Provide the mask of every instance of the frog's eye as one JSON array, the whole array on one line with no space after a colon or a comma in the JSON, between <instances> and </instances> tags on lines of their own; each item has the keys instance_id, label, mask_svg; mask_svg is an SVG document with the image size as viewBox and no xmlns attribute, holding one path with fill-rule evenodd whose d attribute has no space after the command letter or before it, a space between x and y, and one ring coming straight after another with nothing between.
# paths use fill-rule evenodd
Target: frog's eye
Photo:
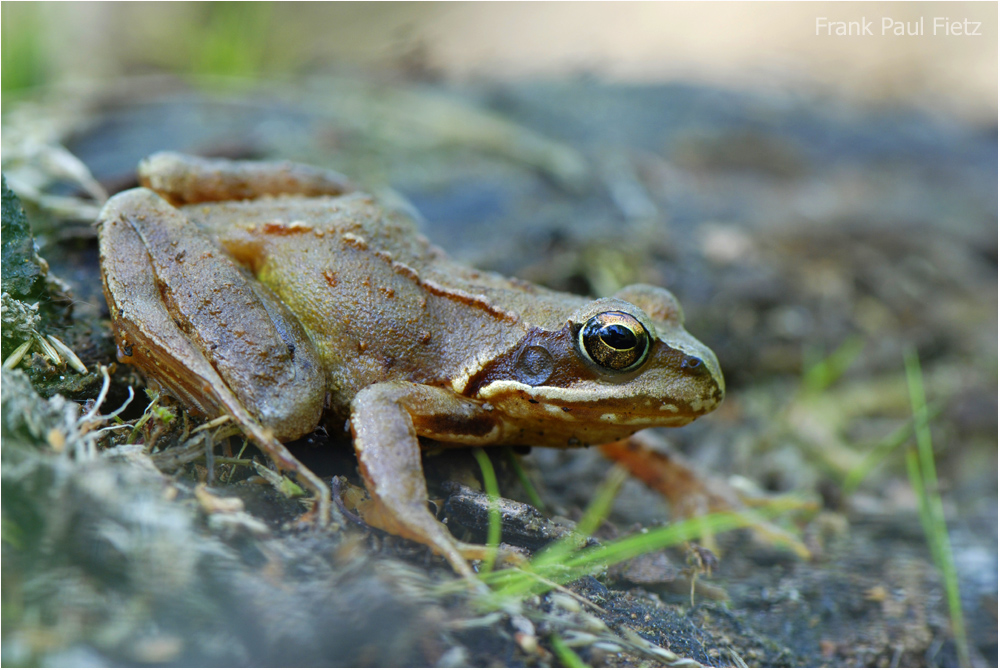
<instances>
[{"instance_id":1,"label":"frog's eye","mask_svg":"<svg viewBox=\"0 0 1000 670\"><path fill-rule=\"evenodd\" d=\"M624 312L612 311L599 314L590 318L579 332L578 341L580 349L592 362L604 368L618 372L631 370L639 366L644 360L649 349L649 335L645 327L634 317Z\"/></svg>"}]
</instances>

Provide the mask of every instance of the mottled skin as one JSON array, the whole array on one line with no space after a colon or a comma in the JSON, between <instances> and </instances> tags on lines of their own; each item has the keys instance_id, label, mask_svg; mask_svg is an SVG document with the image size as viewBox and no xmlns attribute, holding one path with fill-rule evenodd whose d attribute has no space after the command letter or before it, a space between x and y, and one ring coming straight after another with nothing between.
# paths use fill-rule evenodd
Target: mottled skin
<instances>
[{"instance_id":1,"label":"mottled skin","mask_svg":"<svg viewBox=\"0 0 1000 670\"><path fill-rule=\"evenodd\" d=\"M101 264L121 361L134 364L185 402L211 416L228 414L282 467L296 472L316 494L320 522L330 516L327 486L294 459L280 443L311 432L323 418L339 422L349 419L363 477L387 530L432 546L462 574L471 574L464 558L478 555L480 549L458 543L428 511L417 436L455 445L513 444L564 447L612 442L646 427L683 425L718 406L725 389L714 354L684 330L681 309L668 290L642 285L627 287L613 297L593 301L455 264L417 232L411 220L385 211L334 173L292 164L213 161L160 153L139 166L143 186L112 197L100 215ZM644 356L632 367L616 371L597 362L578 335L593 316L611 313L649 336Z\"/></svg>"}]
</instances>

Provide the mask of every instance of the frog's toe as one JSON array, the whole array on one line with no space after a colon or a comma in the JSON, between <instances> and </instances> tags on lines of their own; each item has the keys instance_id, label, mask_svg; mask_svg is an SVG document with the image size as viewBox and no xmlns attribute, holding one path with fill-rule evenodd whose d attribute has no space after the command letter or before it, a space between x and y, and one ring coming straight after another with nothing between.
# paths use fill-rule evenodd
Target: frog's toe
<instances>
[{"instance_id":1,"label":"frog's toe","mask_svg":"<svg viewBox=\"0 0 1000 670\"><path fill-rule=\"evenodd\" d=\"M159 152L144 159L139 166L139 176L142 184L154 190L174 204L188 204L251 199L271 195L335 196L354 191L355 187L346 177L330 170L291 162L241 161L205 158L170 152Z\"/></svg>"},{"instance_id":2,"label":"frog's toe","mask_svg":"<svg viewBox=\"0 0 1000 670\"><path fill-rule=\"evenodd\" d=\"M459 542L456 545L459 551L467 561L485 561L493 559L497 567L512 567L525 565L530 559L530 554L523 548L502 544L497 547Z\"/></svg>"},{"instance_id":3,"label":"frog's toe","mask_svg":"<svg viewBox=\"0 0 1000 670\"><path fill-rule=\"evenodd\" d=\"M373 528L423 544L445 559L456 573L471 583L482 585L468 562L485 559L489 554L489 547L458 542L443 525L433 517L427 509L423 508L424 513L398 514L377 499L368 496L365 490L347 483L338 485L338 496L349 516ZM352 508L355 514L349 513Z\"/></svg>"}]
</instances>

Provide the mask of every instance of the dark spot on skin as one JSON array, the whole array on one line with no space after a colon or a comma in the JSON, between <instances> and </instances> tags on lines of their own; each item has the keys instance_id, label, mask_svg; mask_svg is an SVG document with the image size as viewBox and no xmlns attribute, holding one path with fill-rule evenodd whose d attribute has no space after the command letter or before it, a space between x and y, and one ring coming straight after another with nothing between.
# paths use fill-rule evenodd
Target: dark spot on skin
<instances>
[{"instance_id":1,"label":"dark spot on skin","mask_svg":"<svg viewBox=\"0 0 1000 670\"><path fill-rule=\"evenodd\" d=\"M539 401L538 401L534 399L528 398L528 402L532 404L539 404Z\"/></svg>"},{"instance_id":2,"label":"dark spot on skin","mask_svg":"<svg viewBox=\"0 0 1000 670\"><path fill-rule=\"evenodd\" d=\"M567 407L561 407L562 411L566 412L570 412L572 411L571 408Z\"/></svg>"},{"instance_id":3,"label":"dark spot on skin","mask_svg":"<svg viewBox=\"0 0 1000 670\"><path fill-rule=\"evenodd\" d=\"M491 419L481 415L457 413L458 414L436 414L432 416L419 418L419 429L423 435L425 431L431 436L436 435L449 436L457 435L474 436L482 436L487 434L494 428L495 424Z\"/></svg>"},{"instance_id":4,"label":"dark spot on skin","mask_svg":"<svg viewBox=\"0 0 1000 670\"><path fill-rule=\"evenodd\" d=\"M295 352L295 346L293 343L289 343L285 346L287 346L288 352L290 357L294 358Z\"/></svg>"},{"instance_id":5,"label":"dark spot on skin","mask_svg":"<svg viewBox=\"0 0 1000 670\"><path fill-rule=\"evenodd\" d=\"M125 357L131 357L133 354L133 348L131 344L126 344L123 344L122 351Z\"/></svg>"},{"instance_id":6,"label":"dark spot on skin","mask_svg":"<svg viewBox=\"0 0 1000 670\"><path fill-rule=\"evenodd\" d=\"M182 250L176 254L175 257L175 262L179 263L183 262L183 260L186 254L186 250Z\"/></svg>"}]
</instances>

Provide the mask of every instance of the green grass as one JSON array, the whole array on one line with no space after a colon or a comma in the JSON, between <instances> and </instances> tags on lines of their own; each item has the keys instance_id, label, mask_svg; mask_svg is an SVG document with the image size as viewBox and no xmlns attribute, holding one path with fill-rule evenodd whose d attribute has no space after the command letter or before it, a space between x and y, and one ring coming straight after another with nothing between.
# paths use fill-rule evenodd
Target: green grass
<instances>
[{"instance_id":1,"label":"green grass","mask_svg":"<svg viewBox=\"0 0 1000 670\"><path fill-rule=\"evenodd\" d=\"M496 557L497 550L501 537L501 517L498 503L500 495L498 481L491 461L482 448L473 449L473 454L482 472L484 483L484 487L490 502L488 528L486 545L492 549L488 558L484 560L479 572L484 575L492 572Z\"/></svg>"},{"instance_id":2,"label":"green grass","mask_svg":"<svg viewBox=\"0 0 1000 670\"><path fill-rule=\"evenodd\" d=\"M177 74L192 76L195 83L216 88L223 82L239 83L289 71L292 64L290 49L275 40L275 8L273 2L221 2L193 4L190 12L173 12L170 16L189 17L166 50L150 45L152 62L161 62L164 69ZM68 56L57 53L65 46L52 40L49 24L52 4L48 3L6 2L2 4L2 92L15 93L50 83L60 77L53 64ZM139 20L153 20L139 12Z\"/></svg>"},{"instance_id":3,"label":"green grass","mask_svg":"<svg viewBox=\"0 0 1000 670\"><path fill-rule=\"evenodd\" d=\"M591 667L582 660L579 655L575 653L563 639L554 633L550 637L550 645L564 667L573 668L587 668Z\"/></svg>"},{"instance_id":4,"label":"green grass","mask_svg":"<svg viewBox=\"0 0 1000 670\"><path fill-rule=\"evenodd\" d=\"M907 473L918 500L918 511L933 561L942 576L959 662L963 666L969 666L969 648L955 565L937 478L930 426L931 422L941 411L941 406L927 403L920 363L916 352L911 349L904 353L905 372L911 403L912 418L876 444L858 465L846 475L842 487L846 495L853 493L870 473L893 452L914 438L917 446L906 451L905 460ZM832 357L836 361L824 361L812 375L812 389L826 388L828 379L835 378L836 371L846 369L851 349L846 342Z\"/></svg>"},{"instance_id":5,"label":"green grass","mask_svg":"<svg viewBox=\"0 0 1000 670\"><path fill-rule=\"evenodd\" d=\"M580 535L588 537L594 533L609 513L622 484L628 479L629 473L623 466L616 464L609 472L600 486L591 502L578 523L576 529Z\"/></svg>"},{"instance_id":6,"label":"green grass","mask_svg":"<svg viewBox=\"0 0 1000 670\"><path fill-rule=\"evenodd\" d=\"M507 599L522 599L534 594L541 594L587 575L598 573L610 566L641 555L700 538L706 532L718 533L749 526L756 520L739 513L716 513L633 534L606 544L580 548L580 541L563 540L542 551L525 566L496 571L483 576L483 580L492 587L497 598L494 605L499 607ZM772 517L789 510L788 504L775 504L756 510L756 519Z\"/></svg>"},{"instance_id":7,"label":"green grass","mask_svg":"<svg viewBox=\"0 0 1000 670\"><path fill-rule=\"evenodd\" d=\"M517 454L509 447L505 447L504 452L507 459L528 497L531 504L541 512L545 512L546 506L532 483L526 473Z\"/></svg>"},{"instance_id":8,"label":"green grass","mask_svg":"<svg viewBox=\"0 0 1000 670\"><path fill-rule=\"evenodd\" d=\"M43 29L42 5L34 3L19 3L5 2L0 7L2 14L2 43L0 45L0 66L2 70L2 93L12 93L47 83L50 67L49 59L42 37L46 33Z\"/></svg>"},{"instance_id":9,"label":"green grass","mask_svg":"<svg viewBox=\"0 0 1000 670\"><path fill-rule=\"evenodd\" d=\"M188 72L193 75L243 79L257 78L268 71L273 71L275 64L269 37L272 31L273 5L269 2L220 2L203 5L204 16L201 21L188 26Z\"/></svg>"},{"instance_id":10,"label":"green grass","mask_svg":"<svg viewBox=\"0 0 1000 670\"><path fill-rule=\"evenodd\" d=\"M856 335L847 338L833 353L821 359L810 351L806 351L803 379L803 391L807 393L818 393L828 388L843 376L860 355L864 347L864 340Z\"/></svg>"},{"instance_id":11,"label":"green grass","mask_svg":"<svg viewBox=\"0 0 1000 670\"><path fill-rule=\"evenodd\" d=\"M900 426L872 447L859 464L848 472L842 485L842 489L845 495L850 495L855 492L863 481L870 475L872 471L888 458L894 451L909 441L913 435L915 431L926 429L930 421L940 413L941 407L931 406L926 416L920 419L915 416Z\"/></svg>"},{"instance_id":12,"label":"green grass","mask_svg":"<svg viewBox=\"0 0 1000 670\"><path fill-rule=\"evenodd\" d=\"M534 594L541 594L587 575L598 573L610 566L635 557L699 538L707 529L715 533L745 527L753 523L747 516L736 513L716 513L635 534L603 545L581 548L568 543L559 543L543 551L525 566L496 571L483 576L483 580L493 588L495 599L490 603L490 607L501 607L507 599L521 600ZM775 505L757 511L764 516L771 517L788 510L786 505Z\"/></svg>"},{"instance_id":13,"label":"green grass","mask_svg":"<svg viewBox=\"0 0 1000 670\"><path fill-rule=\"evenodd\" d=\"M795 509L798 503L782 499L755 509L752 514L741 512L715 513L636 533L605 544L586 546L587 538L593 534L607 516L621 486L629 475L623 467L616 465L609 472L577 525L576 532L554 542L539 552L526 565L494 570L492 561L480 568L481 579L492 588L492 595L480 604L486 609L502 608L509 600L521 600L535 594L543 594L586 575L599 573L612 565L649 553L714 534L745 527ZM485 490L492 500L499 496L493 467L485 453L480 448L473 451L483 473ZM501 522L498 507L491 506L487 545L497 548L500 538Z\"/></svg>"},{"instance_id":14,"label":"green grass","mask_svg":"<svg viewBox=\"0 0 1000 670\"><path fill-rule=\"evenodd\" d=\"M969 648L956 570L937 479L929 421L929 412L926 400L920 363L916 351L910 350L905 353L906 373L914 419L914 432L916 439L916 449L910 449L906 455L907 472L918 499L919 513L933 560L942 576L960 665L967 668L970 664Z\"/></svg>"}]
</instances>

